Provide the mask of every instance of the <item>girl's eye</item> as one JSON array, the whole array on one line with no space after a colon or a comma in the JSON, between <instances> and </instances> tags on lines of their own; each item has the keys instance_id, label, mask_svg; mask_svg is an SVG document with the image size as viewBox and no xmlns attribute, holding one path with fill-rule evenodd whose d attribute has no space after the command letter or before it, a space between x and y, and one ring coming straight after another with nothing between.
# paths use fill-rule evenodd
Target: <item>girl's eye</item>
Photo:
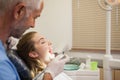
<instances>
[{"instance_id":1,"label":"girl's eye","mask_svg":"<svg viewBox=\"0 0 120 80\"><path fill-rule=\"evenodd\" d=\"M44 42L46 41L42 42L40 43L42 44L46 43Z\"/></svg>"}]
</instances>

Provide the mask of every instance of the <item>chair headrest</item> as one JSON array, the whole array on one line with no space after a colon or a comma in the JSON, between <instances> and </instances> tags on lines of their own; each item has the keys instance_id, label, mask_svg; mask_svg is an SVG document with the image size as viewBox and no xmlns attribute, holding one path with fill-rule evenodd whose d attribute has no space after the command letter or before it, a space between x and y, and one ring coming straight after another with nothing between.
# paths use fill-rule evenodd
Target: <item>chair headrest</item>
<instances>
[{"instance_id":1,"label":"chair headrest","mask_svg":"<svg viewBox=\"0 0 120 80\"><path fill-rule=\"evenodd\" d=\"M30 71L24 62L18 55L16 50L11 50L13 49L9 50L8 49L8 54L7 54L9 58L12 62L16 68L19 75L21 79L22 80L32 80L32 78L30 72Z\"/></svg>"}]
</instances>

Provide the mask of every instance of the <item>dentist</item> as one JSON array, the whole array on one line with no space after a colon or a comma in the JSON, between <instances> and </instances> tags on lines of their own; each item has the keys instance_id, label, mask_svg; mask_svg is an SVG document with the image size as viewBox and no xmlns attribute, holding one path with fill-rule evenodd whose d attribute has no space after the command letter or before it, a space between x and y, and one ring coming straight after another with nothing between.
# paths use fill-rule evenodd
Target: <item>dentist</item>
<instances>
[{"instance_id":1,"label":"dentist","mask_svg":"<svg viewBox=\"0 0 120 80\"><path fill-rule=\"evenodd\" d=\"M6 43L9 37L12 36L16 38L22 37L21 36L26 30L30 28L34 28L35 20L36 18L40 16L43 8L44 3L43 0L0 0L0 80L20 80L20 78L16 69L12 62L8 59L6 49L7 49L7 45ZM68 59L68 58L64 59L56 59L49 63L47 71L45 71L44 75L42 80L53 80L53 78L63 71L63 67L65 63Z\"/></svg>"}]
</instances>

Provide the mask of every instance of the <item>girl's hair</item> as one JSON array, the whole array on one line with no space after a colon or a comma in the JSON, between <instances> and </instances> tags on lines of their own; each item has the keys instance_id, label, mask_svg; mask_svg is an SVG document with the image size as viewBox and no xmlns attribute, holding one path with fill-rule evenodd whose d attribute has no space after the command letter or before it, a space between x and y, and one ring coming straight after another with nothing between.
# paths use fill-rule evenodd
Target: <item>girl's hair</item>
<instances>
[{"instance_id":1,"label":"girl's hair","mask_svg":"<svg viewBox=\"0 0 120 80\"><path fill-rule=\"evenodd\" d=\"M37 32L30 32L26 34L22 36L22 37L19 41L17 45L17 50L18 54L23 60L29 69L30 69L32 78L33 78L40 72L44 69L44 67L42 63L39 59L35 58L31 58L29 55L29 54L31 51L35 51L34 42L33 40L32 42L32 39Z\"/></svg>"}]
</instances>

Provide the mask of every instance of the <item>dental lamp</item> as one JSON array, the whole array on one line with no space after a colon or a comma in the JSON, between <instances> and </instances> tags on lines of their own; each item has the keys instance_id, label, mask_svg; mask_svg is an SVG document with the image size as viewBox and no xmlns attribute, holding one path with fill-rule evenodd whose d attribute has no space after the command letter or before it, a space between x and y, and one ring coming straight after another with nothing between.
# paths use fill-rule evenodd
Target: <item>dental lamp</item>
<instances>
[{"instance_id":1,"label":"dental lamp","mask_svg":"<svg viewBox=\"0 0 120 80\"><path fill-rule=\"evenodd\" d=\"M101 0L98 0L98 3L100 7L104 10L106 10L106 54L104 55L103 64L104 76L104 80L112 80L112 69L120 69L120 59L113 59L112 55L111 54L111 16L112 6L118 6L120 4L120 0L104 0L105 6L102 5ZM116 21L117 19L118 21L118 16L117 17ZM118 13L116 14L118 15Z\"/></svg>"},{"instance_id":2,"label":"dental lamp","mask_svg":"<svg viewBox=\"0 0 120 80\"><path fill-rule=\"evenodd\" d=\"M120 4L120 0L105 0L106 3L112 6L115 5L119 5Z\"/></svg>"}]
</instances>

